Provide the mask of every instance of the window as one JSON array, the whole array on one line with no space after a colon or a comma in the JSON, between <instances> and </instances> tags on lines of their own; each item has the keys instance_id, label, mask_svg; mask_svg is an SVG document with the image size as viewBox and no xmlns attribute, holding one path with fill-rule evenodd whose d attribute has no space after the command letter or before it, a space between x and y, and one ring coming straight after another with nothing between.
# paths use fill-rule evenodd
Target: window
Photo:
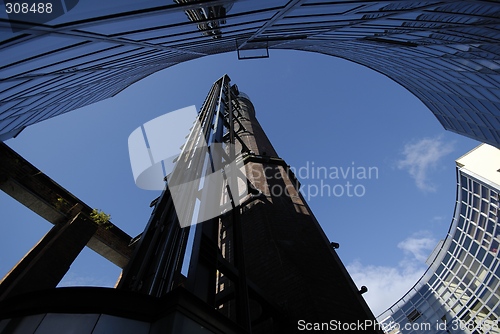
<instances>
[{"instance_id":1,"label":"window","mask_svg":"<svg viewBox=\"0 0 500 334\"><path fill-rule=\"evenodd\" d=\"M421 315L421 313L416 309L415 309L407 315L408 320L411 322L413 322L417 320Z\"/></svg>"},{"instance_id":2,"label":"window","mask_svg":"<svg viewBox=\"0 0 500 334\"><path fill-rule=\"evenodd\" d=\"M470 237L467 236L465 239L464 244L463 242L463 246L465 249L469 249L469 247L471 243L471 241L472 241Z\"/></svg>"},{"instance_id":3,"label":"window","mask_svg":"<svg viewBox=\"0 0 500 334\"><path fill-rule=\"evenodd\" d=\"M473 242L470 249L470 253L473 257L475 255L479 246L476 242ZM471 259L471 256L468 256L468 259Z\"/></svg>"},{"instance_id":4,"label":"window","mask_svg":"<svg viewBox=\"0 0 500 334\"><path fill-rule=\"evenodd\" d=\"M478 255L477 253L477 258L479 261L483 261L481 260L485 257L484 256L486 253L485 249L481 247L479 250Z\"/></svg>"}]
</instances>

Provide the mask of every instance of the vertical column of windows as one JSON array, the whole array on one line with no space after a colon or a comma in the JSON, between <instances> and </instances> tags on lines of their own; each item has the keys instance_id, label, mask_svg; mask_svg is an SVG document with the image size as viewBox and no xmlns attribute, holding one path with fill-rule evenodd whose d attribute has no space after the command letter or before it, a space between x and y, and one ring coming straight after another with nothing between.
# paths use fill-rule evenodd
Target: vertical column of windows
<instances>
[{"instance_id":1,"label":"vertical column of windows","mask_svg":"<svg viewBox=\"0 0 500 334\"><path fill-rule=\"evenodd\" d=\"M474 181L472 183L474 195L473 206L477 213L471 217L471 224L476 224L478 232L474 241L475 248L471 248L471 255L474 255L476 248L479 248L476 256L476 260L471 269L475 269L479 266L473 286L477 287L478 292L482 290L477 300L471 308L470 320L477 324L488 325L488 321L494 320L498 318L498 313L495 313L497 308L498 298L493 291L497 291L499 280L497 274L493 269L498 266L498 260L492 254L496 255L498 251L498 241L493 238L496 237L497 224L495 221L488 219L488 213L490 209L491 192L486 186Z\"/></svg>"}]
</instances>

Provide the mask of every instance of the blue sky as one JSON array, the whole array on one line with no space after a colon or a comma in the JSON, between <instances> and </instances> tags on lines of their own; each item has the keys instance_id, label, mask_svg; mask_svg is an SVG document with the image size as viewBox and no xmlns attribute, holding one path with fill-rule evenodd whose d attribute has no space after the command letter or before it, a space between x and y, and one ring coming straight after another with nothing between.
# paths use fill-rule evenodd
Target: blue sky
<instances>
[{"instance_id":1,"label":"blue sky","mask_svg":"<svg viewBox=\"0 0 500 334\"><path fill-rule=\"evenodd\" d=\"M213 82L226 73L253 100L258 118L280 156L297 171L302 167L323 167L330 171L356 167L356 171L372 167L372 179L349 176L345 179L317 178L303 172L300 179L310 207L330 239L340 243L338 253L358 286L365 285L370 289L364 296L376 315L382 312L413 285L426 268L425 260L439 240L445 237L453 215L456 187L454 160L480 143L444 130L429 110L416 98L402 87L377 72L347 61L327 56L296 51L282 51L270 50L270 58L238 61L235 53L211 56L181 64L152 75L128 88L115 97L48 120L27 128L17 138L6 141L8 145L53 179L92 207L101 209L111 215L111 221L132 236L141 233L151 213L149 204L160 192L141 190L135 186L129 161L127 139L133 130L155 117L193 104L200 107ZM4 275L52 226L3 193L0 193L0 208L3 232L0 236L0 274ZM90 285L113 286L119 274L119 269L85 248L60 285ZM346 182L357 187L359 196L348 196ZM325 192L335 187L335 194Z\"/></svg>"}]
</instances>

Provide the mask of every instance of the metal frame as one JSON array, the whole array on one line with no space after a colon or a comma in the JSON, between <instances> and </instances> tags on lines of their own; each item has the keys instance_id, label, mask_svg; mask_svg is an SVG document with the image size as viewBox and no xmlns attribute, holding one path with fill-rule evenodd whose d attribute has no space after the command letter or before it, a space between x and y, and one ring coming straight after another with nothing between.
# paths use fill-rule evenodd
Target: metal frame
<instances>
[{"instance_id":1,"label":"metal frame","mask_svg":"<svg viewBox=\"0 0 500 334\"><path fill-rule=\"evenodd\" d=\"M152 203L154 210L144 232L139 238L134 254L117 287L121 289L136 291L157 297L163 296L182 284L191 292L215 309L219 310L228 317L233 320L247 333L252 331L249 303L249 295L260 304L264 311L257 321L265 320L271 317L278 318L277 306L263 296L259 288L248 280L245 271L243 243L240 222L240 210L228 183L236 184L238 178L245 176L234 173L224 174L223 167L243 155L250 153L248 148L237 134L245 130L239 120L238 105L236 99L239 93L236 86L231 86L229 76L224 75L213 84L178 158L174 169L169 177L165 189L159 198ZM187 278L181 272L191 226L180 228L178 213L182 210L184 217L196 218L198 209L192 199L202 202L210 196L219 196L218 200L232 208L219 216L196 225ZM195 186L187 187L185 193L180 194L185 200L181 201L184 207L174 206L169 187L175 185L194 181ZM215 187L204 187L203 183L206 176L213 173L223 173L224 183ZM235 152L236 139L241 144L242 152ZM224 144L225 150L216 149L214 144Z\"/></svg>"}]
</instances>

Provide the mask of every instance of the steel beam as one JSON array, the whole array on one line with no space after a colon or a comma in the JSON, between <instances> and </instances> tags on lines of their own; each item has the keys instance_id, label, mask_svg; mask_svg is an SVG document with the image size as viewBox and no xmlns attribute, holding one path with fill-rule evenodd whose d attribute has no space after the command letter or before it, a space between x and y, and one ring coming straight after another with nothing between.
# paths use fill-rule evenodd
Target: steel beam
<instances>
[{"instance_id":1,"label":"steel beam","mask_svg":"<svg viewBox=\"0 0 500 334\"><path fill-rule=\"evenodd\" d=\"M70 219L69 210L79 203L83 206L81 210L87 217L92 212L92 208L76 197L38 169L2 142L0 142L0 189L54 225L65 223ZM129 245L132 238L114 224L111 229L107 226L98 226L95 232L88 241L87 246L108 260L121 268L125 267L131 257L132 251Z\"/></svg>"}]
</instances>

